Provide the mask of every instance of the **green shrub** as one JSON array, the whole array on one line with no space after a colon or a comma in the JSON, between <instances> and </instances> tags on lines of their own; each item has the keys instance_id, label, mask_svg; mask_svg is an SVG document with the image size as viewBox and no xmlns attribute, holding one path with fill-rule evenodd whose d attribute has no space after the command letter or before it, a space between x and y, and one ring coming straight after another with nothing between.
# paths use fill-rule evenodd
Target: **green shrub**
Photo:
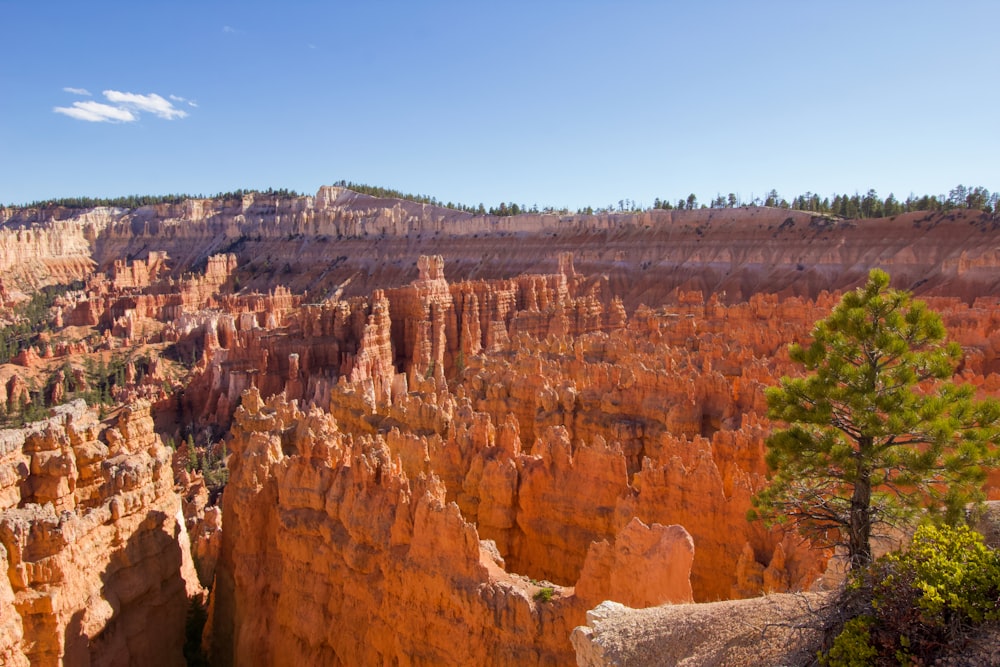
<instances>
[{"instance_id":1,"label":"green shrub","mask_svg":"<svg viewBox=\"0 0 1000 667\"><path fill-rule=\"evenodd\" d=\"M543 587L535 593L533 597L536 601L544 603L550 602L554 596L554 587L548 586Z\"/></svg>"},{"instance_id":2,"label":"green shrub","mask_svg":"<svg viewBox=\"0 0 1000 667\"><path fill-rule=\"evenodd\" d=\"M875 621L874 617L867 615L861 615L847 621L828 652L819 656L820 664L824 667L867 667L872 664L879 652L871 643L871 629Z\"/></svg>"},{"instance_id":3,"label":"green shrub","mask_svg":"<svg viewBox=\"0 0 1000 667\"><path fill-rule=\"evenodd\" d=\"M917 529L908 552L891 554L885 558L890 570L895 570L902 581L911 579L919 594L917 604L926 623L945 626L952 618L978 623L998 617L998 594L1000 590L1000 554L984 544L982 535L968 527L943 528L927 525ZM876 589L881 592L883 600L896 593L892 573Z\"/></svg>"},{"instance_id":4,"label":"green shrub","mask_svg":"<svg viewBox=\"0 0 1000 667\"><path fill-rule=\"evenodd\" d=\"M918 528L908 550L887 555L859 572L849 584L840 603L856 611L854 617L847 621L827 652L820 656L821 663L830 667L847 667L866 664L928 664L941 649L957 642L983 621L1000 618L1000 553L984 544L982 535L967 527L939 527L928 524Z\"/></svg>"}]
</instances>

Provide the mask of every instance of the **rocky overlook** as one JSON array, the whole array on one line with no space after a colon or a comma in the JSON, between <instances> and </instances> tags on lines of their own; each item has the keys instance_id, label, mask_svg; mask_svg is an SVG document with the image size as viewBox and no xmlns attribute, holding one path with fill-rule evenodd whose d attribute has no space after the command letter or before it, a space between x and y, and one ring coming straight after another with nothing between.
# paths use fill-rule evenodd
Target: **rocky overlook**
<instances>
[{"instance_id":1,"label":"rocky overlook","mask_svg":"<svg viewBox=\"0 0 1000 667\"><path fill-rule=\"evenodd\" d=\"M765 483L764 442L771 429L762 390L794 370L786 351L875 265L929 301L966 354L957 374L984 395L1000 395L1000 224L982 212L911 213L887 219L851 221L765 207L582 216L530 215L497 218L324 187L313 198L246 196L238 201L197 200L138 208L0 210L0 294L13 321L18 303L44 286L79 281L52 301L47 327L0 367L0 405L7 416L28 405L66 405L47 420L0 432L0 660L7 664L183 664L186 618L209 590L204 631L194 642L214 664L439 665L601 664L576 629L605 600L640 609L668 603L717 601L820 588L837 575L830 554L746 520L752 494Z\"/></svg>"}]
</instances>

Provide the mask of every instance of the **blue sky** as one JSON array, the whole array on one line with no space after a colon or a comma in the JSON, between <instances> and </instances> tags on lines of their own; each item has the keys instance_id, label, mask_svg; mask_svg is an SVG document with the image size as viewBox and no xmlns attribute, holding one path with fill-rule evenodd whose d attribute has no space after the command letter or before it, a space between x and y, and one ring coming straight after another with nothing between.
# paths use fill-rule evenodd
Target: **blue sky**
<instances>
[{"instance_id":1,"label":"blue sky","mask_svg":"<svg viewBox=\"0 0 1000 667\"><path fill-rule=\"evenodd\" d=\"M784 196L816 192L943 193L958 183L1000 189L1000 81L1000 3L898 1L676 2L630 1L386 2L105 2L0 0L0 203L20 203L49 197L218 192L241 188L283 187L310 193L341 178L472 204L508 201L541 206L605 206L626 197L648 205L657 197L676 199L694 191L702 202L732 191L747 199L775 187Z\"/></svg>"}]
</instances>

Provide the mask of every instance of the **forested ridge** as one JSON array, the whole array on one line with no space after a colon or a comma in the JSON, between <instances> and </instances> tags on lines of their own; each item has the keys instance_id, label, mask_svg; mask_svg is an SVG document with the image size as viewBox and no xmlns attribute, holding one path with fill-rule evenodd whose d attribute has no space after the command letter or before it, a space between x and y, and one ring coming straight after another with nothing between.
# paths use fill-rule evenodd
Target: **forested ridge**
<instances>
[{"instance_id":1,"label":"forested ridge","mask_svg":"<svg viewBox=\"0 0 1000 667\"><path fill-rule=\"evenodd\" d=\"M152 205L163 204L178 204L191 199L210 199L221 200L240 199L247 194L257 194L266 196L289 197L296 197L301 196L298 192L284 188L279 189L270 188L266 190L240 189L234 191L222 192L207 197L200 194L130 195L111 198L98 198L85 196L58 198L36 201L22 205L11 205L10 208L21 209L59 207L71 209L85 209L99 207L109 207L131 209Z\"/></svg>"},{"instance_id":2,"label":"forested ridge","mask_svg":"<svg viewBox=\"0 0 1000 667\"><path fill-rule=\"evenodd\" d=\"M788 200L772 189L762 197L752 197L747 200L736 194L718 195L707 204L700 203L696 194L676 200L656 198L650 207L635 200L626 198L599 208L589 207L577 209L576 214L622 212L640 212L653 209L676 210L691 210L707 208L736 208L752 206L762 206L807 211L823 215L855 219L888 217L914 211L939 211L960 208L979 210L991 213L996 211L1000 192L991 192L983 186L967 187L959 184L947 194L929 195L910 195L901 200L892 193L882 199L874 189L870 189L864 194L834 194L825 198L811 191ZM359 193L382 198L395 198L454 209L477 215L512 216L524 213L551 213L567 215L572 212L567 208L529 206L510 201L487 207L482 202L476 206L441 201L432 196L406 193L394 189L355 183L342 180L334 184Z\"/></svg>"},{"instance_id":3,"label":"forested ridge","mask_svg":"<svg viewBox=\"0 0 1000 667\"><path fill-rule=\"evenodd\" d=\"M788 199L773 189L761 196L751 195L747 200L737 193L719 194L704 204L694 193L676 200L656 197L650 206L627 198L598 207L589 206L576 209L575 214L627 212L641 212L657 209L668 210L720 209L764 206L811 212L816 214L852 219L881 218L917 211L944 211L956 209L980 210L989 213L997 212L1000 199L1000 191L992 192L984 187L958 185L946 194L909 194L904 200L891 193L884 197L871 188L864 194L834 193L825 197L811 191ZM131 195L113 198L73 197L44 200L8 207L14 209L58 207L73 209L108 207L132 209L155 204L177 204L189 199L232 200L251 194L289 198L301 196L296 190L267 188L267 190L240 189L210 196L179 194L153 195ZM488 207L484 204L472 205L441 200L429 195L408 193L395 189L340 180L333 185L374 197L399 199L461 211L474 215L511 216L525 213L569 215L575 212L566 207L542 206L505 201Z\"/></svg>"}]
</instances>

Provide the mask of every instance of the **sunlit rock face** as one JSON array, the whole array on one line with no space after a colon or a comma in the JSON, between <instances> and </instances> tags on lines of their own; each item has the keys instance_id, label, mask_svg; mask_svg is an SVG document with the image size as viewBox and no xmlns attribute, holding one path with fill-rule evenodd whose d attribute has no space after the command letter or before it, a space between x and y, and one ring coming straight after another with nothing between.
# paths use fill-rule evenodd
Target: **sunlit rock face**
<instances>
[{"instance_id":1,"label":"sunlit rock face","mask_svg":"<svg viewBox=\"0 0 1000 667\"><path fill-rule=\"evenodd\" d=\"M586 215L530 214L506 217L483 216L407 201L372 197L336 187L322 187L315 196L293 197L249 194L238 199L201 199L129 209L0 209L0 283L13 294L56 281L84 278L93 267L110 272L116 261L165 253L170 274L177 279L190 270L200 272L211 255L235 254L242 286L265 292L281 283L297 294L367 296L375 290L407 285L418 276L417 257L443 255L453 279L507 279L520 274L555 273L560 252L573 252L577 270L588 276L604 276L630 312L641 304L657 306L675 289L715 293L734 304L760 292L815 298L823 290L840 290L860 284L873 265L887 269L899 285L927 295L958 296L968 300L998 292L1000 257L995 240L1000 231L991 215L977 211L915 212L888 218L856 221L826 218L799 211L762 207Z\"/></svg>"},{"instance_id":2,"label":"sunlit rock face","mask_svg":"<svg viewBox=\"0 0 1000 667\"><path fill-rule=\"evenodd\" d=\"M354 355L339 356L337 370L310 365L313 372L339 374L325 402L305 410L284 391L265 402L254 386L243 395L231 429L231 476L223 504L223 538L212 605L213 659L228 663L310 660L333 664L371 664L423 655L430 664L572 664L568 629L583 622L585 610L608 598L639 606L731 595L740 558L757 550L785 589L818 575L822 561L815 555L745 523L750 491L764 476L760 457L764 428L751 414L760 404L759 377L768 372L764 363L712 369L728 309L713 303L712 326L704 325L706 304L689 299L678 327L678 313L644 311L631 323L616 299L605 305L566 260L563 273L499 281L447 283L439 260L427 258L414 285L373 294L370 303L352 302L350 310L309 308L306 343L325 347L352 331ZM702 327L700 352L674 353L672 341L687 341ZM368 314L355 327L337 326L352 312ZM308 346L298 352L300 383L303 359L323 356ZM725 349L751 363L755 355L727 343ZM754 338L745 345L769 348L780 344ZM229 355L250 354L251 346L233 345Z\"/></svg>"},{"instance_id":3,"label":"sunlit rock face","mask_svg":"<svg viewBox=\"0 0 1000 667\"><path fill-rule=\"evenodd\" d=\"M317 409L304 414L280 395L263 403L254 389L248 391L234 419L232 476L225 496L223 546L212 604L213 659L225 664L293 664L307 659L311 664L373 664L409 660L434 664L571 664L569 630L582 619L585 609L609 594L637 605L690 601L691 537L679 526L648 526L635 519L623 531L615 549L606 542L594 546L577 591L508 571L495 543L481 539L476 528L448 498L444 484L434 474L410 479L383 437L340 432L334 417ZM645 587L625 572L650 575Z\"/></svg>"},{"instance_id":4,"label":"sunlit rock face","mask_svg":"<svg viewBox=\"0 0 1000 667\"><path fill-rule=\"evenodd\" d=\"M54 418L24 429L0 432L0 548L6 575L0 583L0 599L4 611L0 625L0 652L5 664L128 664L183 665L184 623L189 597L199 592L170 467L170 454L154 433L148 405L141 402L124 409L111 427L102 426L81 402L66 405Z\"/></svg>"},{"instance_id":5,"label":"sunlit rock face","mask_svg":"<svg viewBox=\"0 0 1000 667\"><path fill-rule=\"evenodd\" d=\"M443 266L427 257L413 285L377 293L344 309L311 309L309 331L344 331L348 311L366 314L353 328L354 355L339 356L341 371L326 398L305 411L285 395L263 402L255 388L244 397L233 427L234 474L226 495L223 545L213 631L217 658L238 661L249 655L274 655L274 637L294 637L281 650L308 659L390 661L419 650L399 616L385 636L386 600L400 601L428 588L427 573L438 571L416 547L421 521L433 516L464 528L435 527L434 554L455 562L452 580L436 579L435 603L415 599L422 634L439 614L462 627L448 632L501 635L519 612L497 611L521 604L559 619L516 631L527 643L508 639L490 649L500 664L511 657L572 662L563 627L581 622L583 610L609 598L632 606L750 596L812 587L823 573L827 554L745 520L752 493L765 481L764 442L769 431L762 389L793 370L785 351L788 340L804 340L813 323L837 301L831 293L815 301L764 295L730 306L697 293L680 293L672 306L625 315L619 300L604 298L566 262L565 273L447 284ZM973 346L965 373L989 386L974 370L989 357L989 304L936 299L960 339ZM517 596L466 599L460 612L447 602L464 590L490 590L499 581L512 581ZM365 639L330 629L347 607L367 629ZM483 656L424 646L431 660L472 665ZM308 575L299 561L330 552L337 554ZM544 603L534 597L541 582L552 585L555 600ZM329 581L320 599L299 587ZM313 336L311 346L329 345L332 336ZM310 372L338 374L317 364ZM321 354L300 350L300 360ZM324 628L322 637L302 628Z\"/></svg>"},{"instance_id":6,"label":"sunlit rock face","mask_svg":"<svg viewBox=\"0 0 1000 667\"><path fill-rule=\"evenodd\" d=\"M317 410L305 415L279 397L262 404L255 391L251 389L234 419L232 476L225 496L223 546L212 604L213 659L223 664L381 664L395 660L429 664L540 664L570 661L563 641L583 606L561 590L558 598L544 604L531 597L540 588L525 578L506 573L496 549L481 541L474 526L463 519L457 506L446 501L443 485L434 477L409 480L381 437L341 433L334 418Z\"/></svg>"},{"instance_id":7,"label":"sunlit rock face","mask_svg":"<svg viewBox=\"0 0 1000 667\"><path fill-rule=\"evenodd\" d=\"M0 620L0 664L179 664L185 606L198 590L190 553L212 595L204 642L215 664L575 664L570 633L605 599L637 608L811 588L824 577L829 554L745 520L751 497L765 482L766 388L793 371L786 344L807 339L813 324L875 264L889 269L900 286L923 291L967 353L958 374L988 396L1000 393L995 258L982 242L997 233L980 213L920 214L854 224L772 209L644 213L639 215L478 217L445 209L324 188L314 197L205 200L127 210L2 212L0 300L11 302L40 284L79 277L86 285L58 303L53 327L98 327L98 336L47 339L0 368L0 407L24 404L34 375L73 357L154 345L142 378L131 364L113 398L126 409L104 424L78 406L49 425L0 436ZM228 446L230 479L219 508L199 477L173 464L153 426L162 433L209 429Z\"/></svg>"}]
</instances>

